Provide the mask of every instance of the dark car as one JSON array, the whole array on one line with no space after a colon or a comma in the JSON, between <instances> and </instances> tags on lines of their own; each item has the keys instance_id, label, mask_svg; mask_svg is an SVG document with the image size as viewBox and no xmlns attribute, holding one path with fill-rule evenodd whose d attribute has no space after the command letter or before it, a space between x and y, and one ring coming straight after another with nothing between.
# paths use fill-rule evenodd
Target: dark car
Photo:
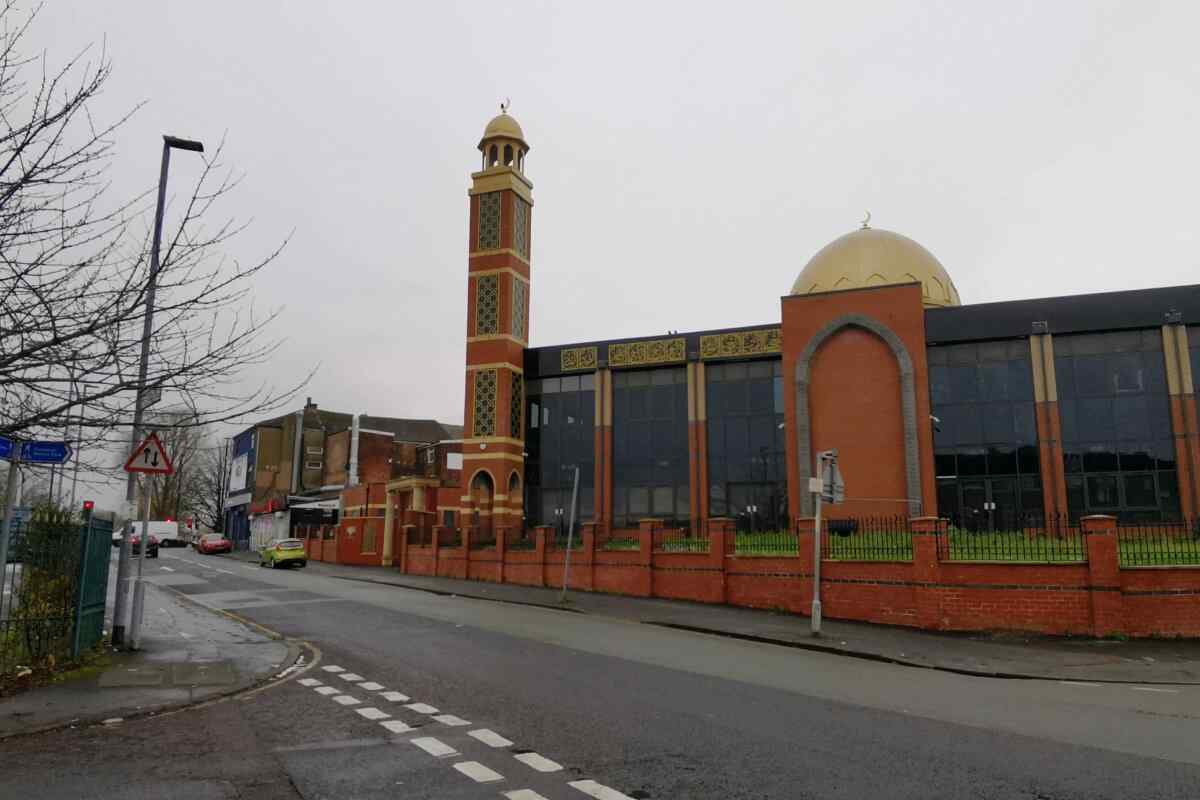
<instances>
[{"instance_id":1,"label":"dark car","mask_svg":"<svg viewBox=\"0 0 1200 800\"><path fill-rule=\"evenodd\" d=\"M149 543L146 552L146 558L158 558L159 552L159 539L152 534L149 537ZM135 532L130 540L131 552L135 558L140 556L141 548L141 535Z\"/></svg>"},{"instance_id":2,"label":"dark car","mask_svg":"<svg viewBox=\"0 0 1200 800\"><path fill-rule=\"evenodd\" d=\"M207 534L200 537L197 541L195 547L198 554L206 554L225 553L232 552L232 542L220 534Z\"/></svg>"}]
</instances>

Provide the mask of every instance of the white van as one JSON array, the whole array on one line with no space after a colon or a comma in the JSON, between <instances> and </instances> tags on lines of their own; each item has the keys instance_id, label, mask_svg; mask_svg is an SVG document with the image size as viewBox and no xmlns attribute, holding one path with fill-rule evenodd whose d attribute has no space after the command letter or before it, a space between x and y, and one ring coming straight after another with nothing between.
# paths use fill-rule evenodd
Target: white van
<instances>
[{"instance_id":1,"label":"white van","mask_svg":"<svg viewBox=\"0 0 1200 800\"><path fill-rule=\"evenodd\" d=\"M187 544L181 536L178 522L172 521L150 521L148 525L150 534L159 540L160 547L183 547ZM114 544L119 542L125 530L131 530L136 535L141 533L143 524L141 521L128 521L121 532L114 532L113 536Z\"/></svg>"}]
</instances>

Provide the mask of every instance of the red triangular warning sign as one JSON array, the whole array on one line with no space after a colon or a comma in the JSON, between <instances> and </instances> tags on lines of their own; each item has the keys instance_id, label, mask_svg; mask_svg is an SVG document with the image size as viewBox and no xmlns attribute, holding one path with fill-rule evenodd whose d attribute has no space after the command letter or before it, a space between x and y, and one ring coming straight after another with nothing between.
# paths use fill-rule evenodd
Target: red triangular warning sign
<instances>
[{"instance_id":1,"label":"red triangular warning sign","mask_svg":"<svg viewBox=\"0 0 1200 800\"><path fill-rule=\"evenodd\" d=\"M152 431L134 451L125 465L124 470L128 472L168 475L175 473L173 466L160 439Z\"/></svg>"}]
</instances>

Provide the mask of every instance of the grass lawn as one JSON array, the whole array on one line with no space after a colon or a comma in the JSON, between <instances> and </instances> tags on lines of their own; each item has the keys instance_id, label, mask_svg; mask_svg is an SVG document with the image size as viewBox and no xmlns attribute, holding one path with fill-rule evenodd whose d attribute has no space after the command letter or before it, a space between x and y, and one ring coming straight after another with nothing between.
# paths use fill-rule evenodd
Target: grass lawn
<instances>
[{"instance_id":1,"label":"grass lawn","mask_svg":"<svg viewBox=\"0 0 1200 800\"><path fill-rule=\"evenodd\" d=\"M1122 566L1158 566L1181 565L1200 565L1200 539L1185 535L1177 537L1119 537L1119 548L1120 562Z\"/></svg>"},{"instance_id":2,"label":"grass lawn","mask_svg":"<svg viewBox=\"0 0 1200 800\"><path fill-rule=\"evenodd\" d=\"M601 550L610 551L638 551L640 548L640 540L636 538L616 538L608 540L601 545Z\"/></svg>"}]
</instances>

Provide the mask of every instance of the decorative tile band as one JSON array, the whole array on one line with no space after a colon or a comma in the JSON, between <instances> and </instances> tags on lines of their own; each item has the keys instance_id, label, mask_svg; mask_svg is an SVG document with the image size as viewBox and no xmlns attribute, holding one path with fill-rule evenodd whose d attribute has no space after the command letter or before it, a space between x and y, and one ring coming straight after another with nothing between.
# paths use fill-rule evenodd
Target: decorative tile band
<instances>
[{"instance_id":1,"label":"decorative tile band","mask_svg":"<svg viewBox=\"0 0 1200 800\"><path fill-rule=\"evenodd\" d=\"M598 351L596 347L580 347L578 348L567 348L560 351L560 362L562 371L596 370L598 361Z\"/></svg>"},{"instance_id":2,"label":"decorative tile band","mask_svg":"<svg viewBox=\"0 0 1200 800\"><path fill-rule=\"evenodd\" d=\"M716 359L780 353L782 349L781 328L770 328L761 330L700 336L700 353L702 359Z\"/></svg>"},{"instance_id":3,"label":"decorative tile band","mask_svg":"<svg viewBox=\"0 0 1200 800\"><path fill-rule=\"evenodd\" d=\"M682 362L686 360L686 340L682 337L677 338L614 344L608 346L608 359L610 367L627 367L667 363Z\"/></svg>"}]
</instances>

